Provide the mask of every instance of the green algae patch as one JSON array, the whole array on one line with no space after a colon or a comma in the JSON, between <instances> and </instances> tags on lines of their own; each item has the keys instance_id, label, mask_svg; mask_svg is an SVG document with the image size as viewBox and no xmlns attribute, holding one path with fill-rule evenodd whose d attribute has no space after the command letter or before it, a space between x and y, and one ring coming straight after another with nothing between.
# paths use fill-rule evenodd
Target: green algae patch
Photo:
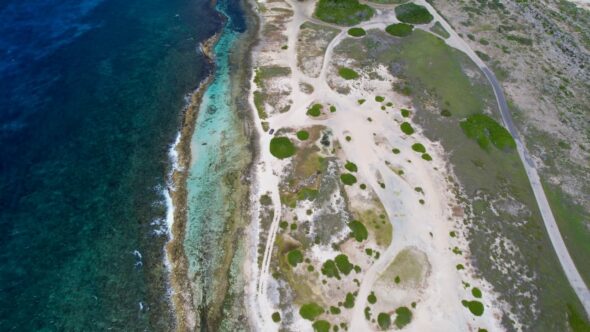
<instances>
[{"instance_id":1,"label":"green algae patch","mask_svg":"<svg viewBox=\"0 0 590 332\"><path fill-rule=\"evenodd\" d=\"M412 150L413 150L420 153L425 153L426 151L425 147L420 143L416 143L412 145Z\"/></svg>"},{"instance_id":2,"label":"green algae patch","mask_svg":"<svg viewBox=\"0 0 590 332\"><path fill-rule=\"evenodd\" d=\"M314 104L307 110L306 114L313 117L317 117L321 115L321 110L322 112L323 106L320 104Z\"/></svg>"},{"instance_id":3,"label":"green algae patch","mask_svg":"<svg viewBox=\"0 0 590 332\"><path fill-rule=\"evenodd\" d=\"M281 317L279 312L274 312L271 317L273 321L273 322L277 323L281 321Z\"/></svg>"},{"instance_id":4,"label":"green algae patch","mask_svg":"<svg viewBox=\"0 0 590 332\"><path fill-rule=\"evenodd\" d=\"M505 128L489 116L484 114L475 114L470 116L465 120L460 122L461 127L466 136L477 141L480 147L488 152L492 144L497 148L504 151L516 149L515 141L506 128Z\"/></svg>"},{"instance_id":5,"label":"green algae patch","mask_svg":"<svg viewBox=\"0 0 590 332\"><path fill-rule=\"evenodd\" d=\"M398 37L403 37L407 36L411 34L413 30L413 25L404 23L397 23L389 25L385 28L385 31L391 35Z\"/></svg>"},{"instance_id":6,"label":"green algae patch","mask_svg":"<svg viewBox=\"0 0 590 332\"><path fill-rule=\"evenodd\" d=\"M339 271L345 275L349 275L352 270L354 266L350 263L347 256L343 254L339 254L341 255L336 256L334 260L336 265L337 266Z\"/></svg>"},{"instance_id":7,"label":"green algae patch","mask_svg":"<svg viewBox=\"0 0 590 332\"><path fill-rule=\"evenodd\" d=\"M395 10L396 16L398 20L405 23L416 24L425 24L429 23L433 20L433 16L429 12L424 6L419 5L412 3L408 3L396 7Z\"/></svg>"},{"instance_id":8,"label":"green algae patch","mask_svg":"<svg viewBox=\"0 0 590 332\"><path fill-rule=\"evenodd\" d=\"M303 141L309 139L309 132L304 130L301 130L297 132L296 135L298 139Z\"/></svg>"},{"instance_id":9,"label":"green algae patch","mask_svg":"<svg viewBox=\"0 0 590 332\"><path fill-rule=\"evenodd\" d=\"M355 37L362 37L366 35L366 31L363 28L357 27L353 28L350 28L348 31L348 35Z\"/></svg>"},{"instance_id":10,"label":"green algae patch","mask_svg":"<svg viewBox=\"0 0 590 332\"><path fill-rule=\"evenodd\" d=\"M400 307L395 310L396 316L394 323L398 329L401 329L410 323L412 319L412 313L410 309L406 307Z\"/></svg>"},{"instance_id":11,"label":"green algae patch","mask_svg":"<svg viewBox=\"0 0 590 332\"><path fill-rule=\"evenodd\" d=\"M462 302L463 306L464 306L469 309L472 314L476 316L482 316L484 312L484 307L482 303L478 301L474 300L470 301L464 300Z\"/></svg>"},{"instance_id":12,"label":"green algae patch","mask_svg":"<svg viewBox=\"0 0 590 332\"><path fill-rule=\"evenodd\" d=\"M356 220L353 220L348 223L348 227L350 228L352 235L355 239L356 241L361 242L367 239L368 237L368 232L366 227L361 222Z\"/></svg>"},{"instance_id":13,"label":"green algae patch","mask_svg":"<svg viewBox=\"0 0 590 332\"><path fill-rule=\"evenodd\" d=\"M313 329L317 332L329 332L330 330L331 325L328 321L322 320L318 320L312 324Z\"/></svg>"},{"instance_id":14,"label":"green algae patch","mask_svg":"<svg viewBox=\"0 0 590 332\"><path fill-rule=\"evenodd\" d=\"M303 262L303 255L301 251L296 249L288 252L287 257L287 259L290 265L294 267L296 267L298 264Z\"/></svg>"},{"instance_id":15,"label":"green algae patch","mask_svg":"<svg viewBox=\"0 0 590 332\"><path fill-rule=\"evenodd\" d=\"M343 78L347 80L351 80L355 79L359 77L359 75L355 70L345 67L340 67L338 70L338 74Z\"/></svg>"},{"instance_id":16,"label":"green algae patch","mask_svg":"<svg viewBox=\"0 0 590 332\"><path fill-rule=\"evenodd\" d=\"M356 0L319 0L315 9L314 16L323 21L326 22L344 26L351 26L370 19L374 13L374 9L367 5L361 4Z\"/></svg>"},{"instance_id":17,"label":"green algae patch","mask_svg":"<svg viewBox=\"0 0 590 332\"><path fill-rule=\"evenodd\" d=\"M272 155L279 159L283 159L288 158L292 156L296 153L296 148L289 138L285 137L275 137L271 139L270 146L270 151Z\"/></svg>"},{"instance_id":18,"label":"green algae patch","mask_svg":"<svg viewBox=\"0 0 590 332\"><path fill-rule=\"evenodd\" d=\"M412 135L415 132L413 128L410 123L407 122L403 122L400 126L400 128L404 134L408 135Z\"/></svg>"},{"instance_id":19,"label":"green algae patch","mask_svg":"<svg viewBox=\"0 0 590 332\"><path fill-rule=\"evenodd\" d=\"M324 313L324 311L322 307L317 304L313 302L302 305L299 311L300 315L305 319L312 321L317 317Z\"/></svg>"},{"instance_id":20,"label":"green algae patch","mask_svg":"<svg viewBox=\"0 0 590 332\"><path fill-rule=\"evenodd\" d=\"M340 176L341 181L346 185L352 185L356 183L357 181L356 177L353 175L349 173L345 173Z\"/></svg>"},{"instance_id":21,"label":"green algae patch","mask_svg":"<svg viewBox=\"0 0 590 332\"><path fill-rule=\"evenodd\" d=\"M348 160L344 167L349 171L352 172L357 172L358 169L356 164L353 163L349 161Z\"/></svg>"},{"instance_id":22,"label":"green algae patch","mask_svg":"<svg viewBox=\"0 0 590 332\"><path fill-rule=\"evenodd\" d=\"M378 324L381 329L384 330L388 329L391 325L391 318L389 314L387 313L379 313L377 319Z\"/></svg>"}]
</instances>

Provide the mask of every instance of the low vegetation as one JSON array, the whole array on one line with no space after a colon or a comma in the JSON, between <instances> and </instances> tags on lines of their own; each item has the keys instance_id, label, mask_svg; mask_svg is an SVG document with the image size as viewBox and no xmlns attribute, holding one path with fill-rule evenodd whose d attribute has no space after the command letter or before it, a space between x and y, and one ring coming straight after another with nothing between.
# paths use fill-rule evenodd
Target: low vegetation
<instances>
[{"instance_id":1,"label":"low vegetation","mask_svg":"<svg viewBox=\"0 0 590 332\"><path fill-rule=\"evenodd\" d=\"M391 318L389 314L387 313L379 313L377 320L378 324L381 329L385 330L389 328L391 324Z\"/></svg>"},{"instance_id":2,"label":"low vegetation","mask_svg":"<svg viewBox=\"0 0 590 332\"><path fill-rule=\"evenodd\" d=\"M350 28L348 31L348 35L355 37L361 37L366 35L366 31L362 28L356 27L354 28Z\"/></svg>"},{"instance_id":3,"label":"low vegetation","mask_svg":"<svg viewBox=\"0 0 590 332\"><path fill-rule=\"evenodd\" d=\"M420 153L424 153L426 152L426 148L420 143L416 143L412 145L412 150L413 150Z\"/></svg>"},{"instance_id":4,"label":"low vegetation","mask_svg":"<svg viewBox=\"0 0 590 332\"><path fill-rule=\"evenodd\" d=\"M296 135L298 139L303 141L309 139L309 132L304 130L301 130L297 132Z\"/></svg>"},{"instance_id":5,"label":"low vegetation","mask_svg":"<svg viewBox=\"0 0 590 332\"><path fill-rule=\"evenodd\" d=\"M294 267L296 267L298 264L303 262L303 255L300 250L295 249L288 252L287 257L287 259L290 265Z\"/></svg>"},{"instance_id":6,"label":"low vegetation","mask_svg":"<svg viewBox=\"0 0 590 332\"><path fill-rule=\"evenodd\" d=\"M484 307L482 303L478 301L474 300L470 301L464 300L462 302L463 306L464 306L469 309L472 314L476 316L482 316L484 312Z\"/></svg>"},{"instance_id":7,"label":"low vegetation","mask_svg":"<svg viewBox=\"0 0 590 332\"><path fill-rule=\"evenodd\" d=\"M359 77L359 75L355 70L348 68L344 67L340 67L338 70L339 75L343 78L347 80L350 80L355 79Z\"/></svg>"},{"instance_id":8,"label":"low vegetation","mask_svg":"<svg viewBox=\"0 0 590 332\"><path fill-rule=\"evenodd\" d=\"M470 116L465 120L460 123L460 125L466 135L470 138L476 140L480 147L485 150L489 150L492 144L497 148L504 151L515 149L516 145L514 140L506 128L505 128L489 116L484 114L475 114Z\"/></svg>"},{"instance_id":9,"label":"low vegetation","mask_svg":"<svg viewBox=\"0 0 590 332\"><path fill-rule=\"evenodd\" d=\"M352 185L356 183L357 181L356 177L353 175L349 173L345 173L340 176L341 181L346 185Z\"/></svg>"},{"instance_id":10,"label":"low vegetation","mask_svg":"<svg viewBox=\"0 0 590 332\"><path fill-rule=\"evenodd\" d=\"M302 305L299 312L300 314L303 318L311 321L315 320L315 318L324 313L324 311L322 307L317 304L313 302Z\"/></svg>"},{"instance_id":11,"label":"low vegetation","mask_svg":"<svg viewBox=\"0 0 590 332\"><path fill-rule=\"evenodd\" d=\"M426 24L432 21L433 17L428 11L425 7L412 3L408 3L396 7L395 10L396 16L401 22L413 24Z\"/></svg>"},{"instance_id":12,"label":"low vegetation","mask_svg":"<svg viewBox=\"0 0 590 332\"><path fill-rule=\"evenodd\" d=\"M410 123L406 122L403 122L400 126L401 129L404 134L408 135L412 135L414 132L414 130Z\"/></svg>"},{"instance_id":13,"label":"low vegetation","mask_svg":"<svg viewBox=\"0 0 590 332\"><path fill-rule=\"evenodd\" d=\"M312 324L312 326L316 332L329 332L330 330L331 325L328 321L324 320L318 320Z\"/></svg>"},{"instance_id":14,"label":"low vegetation","mask_svg":"<svg viewBox=\"0 0 590 332\"><path fill-rule=\"evenodd\" d=\"M398 329L401 329L410 323L412 319L412 313L410 309L406 307L400 307L396 309L395 314L396 312L396 317L394 323Z\"/></svg>"},{"instance_id":15,"label":"low vegetation","mask_svg":"<svg viewBox=\"0 0 590 332\"><path fill-rule=\"evenodd\" d=\"M350 172L357 172L358 169L356 164L352 163L354 162L347 161L347 163L343 166Z\"/></svg>"},{"instance_id":16,"label":"low vegetation","mask_svg":"<svg viewBox=\"0 0 590 332\"><path fill-rule=\"evenodd\" d=\"M351 234L355 239L356 241L361 242L367 239L368 237L368 233L367 229L364 225L364 224L359 221L355 220L353 220L348 223L348 227L350 228L352 234Z\"/></svg>"},{"instance_id":17,"label":"low vegetation","mask_svg":"<svg viewBox=\"0 0 590 332\"><path fill-rule=\"evenodd\" d=\"M413 30L413 25L404 23L397 23L389 25L388 25L385 30L385 31L391 35L398 37L403 37L407 36L411 34Z\"/></svg>"},{"instance_id":18,"label":"low vegetation","mask_svg":"<svg viewBox=\"0 0 590 332\"><path fill-rule=\"evenodd\" d=\"M273 156L280 159L284 159L293 156L296 152L296 148L289 138L285 137L275 137L271 139L270 146L270 151Z\"/></svg>"},{"instance_id":19,"label":"low vegetation","mask_svg":"<svg viewBox=\"0 0 590 332\"><path fill-rule=\"evenodd\" d=\"M320 104L314 104L307 110L306 114L313 117L317 117L321 115L321 110L322 112L323 106Z\"/></svg>"},{"instance_id":20,"label":"low vegetation","mask_svg":"<svg viewBox=\"0 0 590 332\"><path fill-rule=\"evenodd\" d=\"M374 9L367 5L361 4L356 0L319 0L316 6L314 15L319 19L326 22L346 26L352 26L369 19L374 15Z\"/></svg>"}]
</instances>

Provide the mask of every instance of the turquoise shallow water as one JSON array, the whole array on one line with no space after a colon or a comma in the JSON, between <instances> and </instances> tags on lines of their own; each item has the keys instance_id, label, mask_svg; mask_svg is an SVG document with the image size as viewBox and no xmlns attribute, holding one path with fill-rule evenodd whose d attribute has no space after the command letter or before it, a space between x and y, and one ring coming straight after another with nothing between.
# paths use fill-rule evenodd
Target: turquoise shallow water
<instances>
[{"instance_id":1,"label":"turquoise shallow water","mask_svg":"<svg viewBox=\"0 0 590 332\"><path fill-rule=\"evenodd\" d=\"M162 231L166 209L163 194L170 165L168 150L178 132L185 95L194 90L210 70L197 48L199 43L221 28L219 16L207 0L2 0L0 4L0 331L141 331L170 330L172 317L166 295L166 277L162 256L166 235Z\"/></svg>"},{"instance_id":2,"label":"turquoise shallow water","mask_svg":"<svg viewBox=\"0 0 590 332\"><path fill-rule=\"evenodd\" d=\"M235 126L239 123L230 106L231 87L230 82L229 54L246 27L239 3L235 1L220 1L216 8L226 17L227 21L219 40L214 49L216 68L214 79L204 94L191 143L192 162L187 185L188 195L188 216L186 234L184 245L189 264L189 278L193 283L194 298L197 306L204 297L207 302L214 286L213 274L215 270L215 265L222 255L224 249L220 245L227 217L228 203L225 198L228 194L228 189L224 183L224 176L235 168L235 162L244 146L236 132Z\"/></svg>"}]
</instances>

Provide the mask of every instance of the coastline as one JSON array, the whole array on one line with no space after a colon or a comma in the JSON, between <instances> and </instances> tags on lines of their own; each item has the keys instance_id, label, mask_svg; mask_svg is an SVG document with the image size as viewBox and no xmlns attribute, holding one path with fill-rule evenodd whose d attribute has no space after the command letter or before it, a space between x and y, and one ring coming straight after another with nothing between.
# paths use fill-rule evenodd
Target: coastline
<instances>
[{"instance_id":1,"label":"coastline","mask_svg":"<svg viewBox=\"0 0 590 332\"><path fill-rule=\"evenodd\" d=\"M165 247L168 261L170 265L170 282L172 290L171 300L176 322L175 330L183 330L194 329L196 319L194 310L192 308L192 296L187 275L188 265L183 246L187 216L187 192L186 183L188 175L188 169L191 161L190 144L194 130L200 104L203 96L214 77L215 69L215 59L212 51L220 36L219 31L204 42L200 44L200 49L212 68L212 72L202 81L197 89L191 94L189 103L183 111L182 121L177 142L172 148L176 152L177 162L170 175L170 185L168 189L172 202L171 210L173 219L170 223L170 238Z\"/></svg>"},{"instance_id":2,"label":"coastline","mask_svg":"<svg viewBox=\"0 0 590 332\"><path fill-rule=\"evenodd\" d=\"M225 22L222 29L200 45L201 52L205 55L213 69L190 97L190 101L183 113L182 123L177 144L172 147L178 158L177 166L171 171L169 191L172 200L173 222L172 220L170 239L166 246L167 257L170 265L170 279L172 294L171 298L176 322L175 330L184 331L207 327L222 325L221 311L237 308L243 309L242 305L230 305L231 300L243 301L243 296L235 296L227 293L235 293L240 286L231 282L236 274L231 271L234 265L241 266L240 253L243 243L238 240L243 233L244 221L249 222L248 198L249 192L249 176L251 172L253 159L249 156L256 153L253 147L256 138L252 134L252 116L249 109L240 110L248 101L243 99L243 92L249 90L249 75L252 69L250 65L251 48L255 41L252 31L257 31L258 22L253 16L250 2L245 0L240 3L244 12L244 18L247 22L247 29L236 41L229 56L231 91L230 109L235 112L243 125L242 129L248 139L247 147L248 153L246 166L242 168L238 177L227 174L223 181L231 189L230 201L243 203L235 206L226 220L238 220L226 226L226 233L223 238L224 258L216 267L217 294L212 294L213 299L212 306L196 306L200 299L195 299L195 292L189 278L189 259L185 250L189 207L189 191L187 187L191 164L194 157L191 147L191 141L196 133L195 129L203 102L203 98L214 81L217 68L215 48L227 26L227 18L223 18Z\"/></svg>"}]
</instances>

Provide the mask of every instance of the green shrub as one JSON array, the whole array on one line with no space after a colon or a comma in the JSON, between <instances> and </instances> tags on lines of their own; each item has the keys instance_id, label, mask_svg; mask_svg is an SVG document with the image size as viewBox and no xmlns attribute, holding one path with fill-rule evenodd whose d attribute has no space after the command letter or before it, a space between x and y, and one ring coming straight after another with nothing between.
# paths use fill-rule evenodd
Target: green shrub
<instances>
[{"instance_id":1,"label":"green shrub","mask_svg":"<svg viewBox=\"0 0 590 332\"><path fill-rule=\"evenodd\" d=\"M330 23L347 26L355 25L363 21L370 19L374 15L374 10L368 5L361 4L356 0L319 0L316 6L314 15L321 20Z\"/></svg>"},{"instance_id":2,"label":"green shrub","mask_svg":"<svg viewBox=\"0 0 590 332\"><path fill-rule=\"evenodd\" d=\"M386 99L382 96L376 96L375 99L376 102L380 102L380 103L384 101Z\"/></svg>"},{"instance_id":3,"label":"green shrub","mask_svg":"<svg viewBox=\"0 0 590 332\"><path fill-rule=\"evenodd\" d=\"M285 137L275 137L271 139L270 146L270 151L273 156L280 159L284 159L292 156L296 153L296 148L289 138Z\"/></svg>"},{"instance_id":4,"label":"green shrub","mask_svg":"<svg viewBox=\"0 0 590 332\"><path fill-rule=\"evenodd\" d=\"M272 314L272 318L273 322L277 323L281 321L281 317L279 312L275 312Z\"/></svg>"},{"instance_id":5,"label":"green shrub","mask_svg":"<svg viewBox=\"0 0 590 332\"><path fill-rule=\"evenodd\" d=\"M424 6L413 4L415 3L408 3L396 7L395 10L396 16L398 20L405 23L416 24L426 24L432 21L433 17Z\"/></svg>"},{"instance_id":6,"label":"green shrub","mask_svg":"<svg viewBox=\"0 0 590 332\"><path fill-rule=\"evenodd\" d=\"M287 257L287 259L290 265L294 267L296 267L298 264L303 262L303 255L300 250L295 249L288 252Z\"/></svg>"},{"instance_id":7,"label":"green shrub","mask_svg":"<svg viewBox=\"0 0 590 332\"><path fill-rule=\"evenodd\" d=\"M396 315L396 319L395 319L394 323L398 329L401 329L412 321L412 313L410 309L406 307L400 307L395 310Z\"/></svg>"},{"instance_id":8,"label":"green shrub","mask_svg":"<svg viewBox=\"0 0 590 332\"><path fill-rule=\"evenodd\" d=\"M397 148L393 148L392 151L392 153L397 154L401 153L399 152L401 151Z\"/></svg>"},{"instance_id":9,"label":"green shrub","mask_svg":"<svg viewBox=\"0 0 590 332\"><path fill-rule=\"evenodd\" d=\"M409 135L413 134L414 132L414 130L410 123L406 122L403 122L400 126L401 129L404 134Z\"/></svg>"},{"instance_id":10,"label":"green shrub","mask_svg":"<svg viewBox=\"0 0 590 332\"><path fill-rule=\"evenodd\" d=\"M361 105L367 100L365 99L360 99L356 101L358 102L357 103L360 105Z\"/></svg>"},{"instance_id":11,"label":"green shrub","mask_svg":"<svg viewBox=\"0 0 590 332\"><path fill-rule=\"evenodd\" d=\"M340 176L341 181L346 185L352 185L356 183L357 181L356 177L353 175L349 173L345 173Z\"/></svg>"},{"instance_id":12,"label":"green shrub","mask_svg":"<svg viewBox=\"0 0 590 332\"><path fill-rule=\"evenodd\" d=\"M323 106L320 104L313 104L308 110L306 114L313 117L317 117L321 115L321 110L322 112Z\"/></svg>"},{"instance_id":13,"label":"green shrub","mask_svg":"<svg viewBox=\"0 0 590 332\"><path fill-rule=\"evenodd\" d=\"M449 117L453 114L447 109L444 109L441 111L441 115L445 117Z\"/></svg>"},{"instance_id":14,"label":"green shrub","mask_svg":"<svg viewBox=\"0 0 590 332\"><path fill-rule=\"evenodd\" d=\"M491 143L497 148L504 151L515 149L516 145L514 140L507 129L506 129L493 119L487 115L483 114L477 114L469 116L466 120L460 122L461 128L468 137L477 141L482 149L489 151Z\"/></svg>"},{"instance_id":15,"label":"green shrub","mask_svg":"<svg viewBox=\"0 0 590 332\"><path fill-rule=\"evenodd\" d=\"M482 293L480 289L476 287L473 287L472 291L472 295L476 298L480 298L482 297Z\"/></svg>"},{"instance_id":16,"label":"green shrub","mask_svg":"<svg viewBox=\"0 0 590 332\"><path fill-rule=\"evenodd\" d=\"M334 260L337 267L338 267L339 271L343 273L344 275L348 275L352 270L353 266L349 261L347 256L343 254L339 254L341 255L336 256Z\"/></svg>"},{"instance_id":17,"label":"green shrub","mask_svg":"<svg viewBox=\"0 0 590 332\"><path fill-rule=\"evenodd\" d=\"M463 306L464 306L469 309L472 314L476 316L480 316L483 315L484 311L484 307L482 303L478 301L475 300L471 301L463 300L462 302Z\"/></svg>"},{"instance_id":18,"label":"green shrub","mask_svg":"<svg viewBox=\"0 0 590 332\"><path fill-rule=\"evenodd\" d=\"M348 30L348 34L351 36L356 37L361 37L366 35L366 31L364 29L359 27L354 27L356 28L351 28Z\"/></svg>"},{"instance_id":19,"label":"green shrub","mask_svg":"<svg viewBox=\"0 0 590 332\"><path fill-rule=\"evenodd\" d=\"M318 320L312 324L312 326L316 332L330 332L330 329L331 325L328 321L324 320Z\"/></svg>"},{"instance_id":20,"label":"green shrub","mask_svg":"<svg viewBox=\"0 0 590 332\"><path fill-rule=\"evenodd\" d=\"M378 324L381 329L385 330L389 328L391 324L391 318L389 314L385 313L379 313L377 320Z\"/></svg>"},{"instance_id":21,"label":"green shrub","mask_svg":"<svg viewBox=\"0 0 590 332\"><path fill-rule=\"evenodd\" d=\"M348 160L344 167L349 171L352 172L357 172L357 165L349 161Z\"/></svg>"},{"instance_id":22,"label":"green shrub","mask_svg":"<svg viewBox=\"0 0 590 332\"><path fill-rule=\"evenodd\" d=\"M464 270L464 265L462 264L457 264L456 267L457 270Z\"/></svg>"},{"instance_id":23,"label":"green shrub","mask_svg":"<svg viewBox=\"0 0 590 332\"><path fill-rule=\"evenodd\" d=\"M331 105L330 108L329 107L331 113L337 112L336 111L336 107L333 105Z\"/></svg>"},{"instance_id":24,"label":"green shrub","mask_svg":"<svg viewBox=\"0 0 590 332\"><path fill-rule=\"evenodd\" d=\"M300 314L303 318L311 321L315 320L315 318L324 313L324 311L322 307L317 304L313 302L302 305L299 312Z\"/></svg>"},{"instance_id":25,"label":"green shrub","mask_svg":"<svg viewBox=\"0 0 590 332\"><path fill-rule=\"evenodd\" d=\"M333 306L331 306L330 309L330 313L336 315L341 313L341 312L340 308Z\"/></svg>"},{"instance_id":26,"label":"green shrub","mask_svg":"<svg viewBox=\"0 0 590 332\"><path fill-rule=\"evenodd\" d=\"M348 223L348 227L349 227L352 233L352 236L357 240L355 241L361 242L367 239L368 237L368 232L366 228L361 222L356 220L353 220Z\"/></svg>"},{"instance_id":27,"label":"green shrub","mask_svg":"<svg viewBox=\"0 0 590 332\"><path fill-rule=\"evenodd\" d=\"M346 294L345 301L343 305L344 307L349 309L354 307L355 300L355 296L351 293L350 292Z\"/></svg>"},{"instance_id":28,"label":"green shrub","mask_svg":"<svg viewBox=\"0 0 590 332\"><path fill-rule=\"evenodd\" d=\"M301 130L297 132L296 135L298 139L303 141L308 139L309 137L309 132L308 132L304 130Z\"/></svg>"},{"instance_id":29,"label":"green shrub","mask_svg":"<svg viewBox=\"0 0 590 332\"><path fill-rule=\"evenodd\" d=\"M315 189L305 187L300 190L297 194L297 199L300 200L307 200L312 201L316 199L319 193L319 191Z\"/></svg>"},{"instance_id":30,"label":"green shrub","mask_svg":"<svg viewBox=\"0 0 590 332\"><path fill-rule=\"evenodd\" d=\"M373 293L375 292L371 292L367 298L367 301L371 304L375 304L377 302L377 298L375 294Z\"/></svg>"},{"instance_id":31,"label":"green shrub","mask_svg":"<svg viewBox=\"0 0 590 332\"><path fill-rule=\"evenodd\" d=\"M432 157L427 153L423 153L421 157L423 157L421 158L427 161L432 161Z\"/></svg>"},{"instance_id":32,"label":"green shrub","mask_svg":"<svg viewBox=\"0 0 590 332\"><path fill-rule=\"evenodd\" d=\"M403 117L407 117L406 118L410 116L411 113L410 110L405 109L401 109L401 113Z\"/></svg>"},{"instance_id":33,"label":"green shrub","mask_svg":"<svg viewBox=\"0 0 590 332\"><path fill-rule=\"evenodd\" d=\"M398 37L403 37L407 36L411 34L413 30L413 25L404 23L397 23L389 25L385 28L385 31L391 35Z\"/></svg>"},{"instance_id":34,"label":"green shrub","mask_svg":"<svg viewBox=\"0 0 590 332\"><path fill-rule=\"evenodd\" d=\"M421 153L425 153L426 151L425 147L420 143L416 143L412 145L412 149L417 152Z\"/></svg>"},{"instance_id":35,"label":"green shrub","mask_svg":"<svg viewBox=\"0 0 590 332\"><path fill-rule=\"evenodd\" d=\"M339 75L343 78L347 80L350 80L355 79L359 77L359 75L355 70L345 67L340 67L338 71Z\"/></svg>"},{"instance_id":36,"label":"green shrub","mask_svg":"<svg viewBox=\"0 0 590 332\"><path fill-rule=\"evenodd\" d=\"M337 267L334 261L329 259L322 265L321 272L324 275L329 278L333 278L340 279L340 275Z\"/></svg>"}]
</instances>

